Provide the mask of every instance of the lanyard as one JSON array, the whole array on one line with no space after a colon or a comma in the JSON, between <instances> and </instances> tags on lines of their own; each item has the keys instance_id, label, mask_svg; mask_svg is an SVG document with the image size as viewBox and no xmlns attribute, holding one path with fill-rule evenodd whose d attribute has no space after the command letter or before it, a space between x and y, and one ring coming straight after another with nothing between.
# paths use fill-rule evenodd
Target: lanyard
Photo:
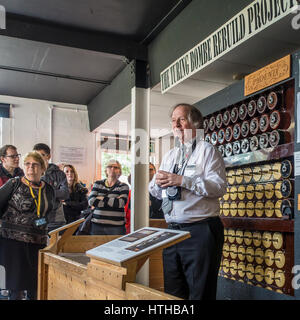
<instances>
[{"instance_id":1,"label":"lanyard","mask_svg":"<svg viewBox=\"0 0 300 320\"><path fill-rule=\"evenodd\" d=\"M26 184L29 186L30 191L31 195L34 200L35 204L37 208L37 216L40 217L40 211L41 199L41 195L42 183L41 186L39 188L38 197L38 201L37 203L36 198L33 192L32 188L27 180L25 179Z\"/></svg>"},{"instance_id":2,"label":"lanyard","mask_svg":"<svg viewBox=\"0 0 300 320\"><path fill-rule=\"evenodd\" d=\"M174 173L181 175L183 175L183 174L188 162L196 147L196 141L195 139L192 145L192 152L189 153L188 156L184 162L181 168L178 167L178 164L175 164L173 172Z\"/></svg>"}]
</instances>

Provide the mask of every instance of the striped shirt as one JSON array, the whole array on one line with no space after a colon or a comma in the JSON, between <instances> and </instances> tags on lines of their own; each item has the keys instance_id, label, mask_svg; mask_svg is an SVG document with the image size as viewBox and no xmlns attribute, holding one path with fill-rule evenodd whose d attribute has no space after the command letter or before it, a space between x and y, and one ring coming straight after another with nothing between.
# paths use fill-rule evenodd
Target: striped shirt
<instances>
[{"instance_id":1,"label":"striped shirt","mask_svg":"<svg viewBox=\"0 0 300 320\"><path fill-rule=\"evenodd\" d=\"M118 181L111 187L106 186L105 183L106 179L98 181L97 180L94 184L91 192L88 199L89 205L95 207L91 221L95 223L108 225L113 226L121 226L125 224L125 218L124 207L126 203L128 198L129 188L127 184ZM102 200L96 198L98 197L103 197Z\"/></svg>"}]
</instances>

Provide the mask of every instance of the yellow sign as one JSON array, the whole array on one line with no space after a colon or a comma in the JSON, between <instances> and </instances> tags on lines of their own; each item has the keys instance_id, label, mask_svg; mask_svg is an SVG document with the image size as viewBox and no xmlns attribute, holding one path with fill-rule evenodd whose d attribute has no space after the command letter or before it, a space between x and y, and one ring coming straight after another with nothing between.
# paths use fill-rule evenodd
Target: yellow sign
<instances>
[{"instance_id":1,"label":"yellow sign","mask_svg":"<svg viewBox=\"0 0 300 320\"><path fill-rule=\"evenodd\" d=\"M291 73L291 59L290 55L285 57L269 65L268 65L261 69L245 77L244 95L247 96L277 83L286 79L290 77Z\"/></svg>"}]
</instances>

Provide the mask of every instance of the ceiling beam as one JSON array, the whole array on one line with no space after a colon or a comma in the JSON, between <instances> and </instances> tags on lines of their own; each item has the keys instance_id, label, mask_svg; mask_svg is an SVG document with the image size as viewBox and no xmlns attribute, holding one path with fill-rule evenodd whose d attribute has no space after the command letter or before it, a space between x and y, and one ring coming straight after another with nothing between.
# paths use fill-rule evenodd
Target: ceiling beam
<instances>
[{"instance_id":1,"label":"ceiling beam","mask_svg":"<svg viewBox=\"0 0 300 320\"><path fill-rule=\"evenodd\" d=\"M136 59L144 61L147 61L147 47L137 43L125 37L115 35L111 35L95 31L75 28L51 23L37 19L22 16L10 13L7 13L6 18L6 29L0 31L0 35L17 38L64 46L88 50L122 56L126 57L129 60Z\"/></svg>"},{"instance_id":2,"label":"ceiling beam","mask_svg":"<svg viewBox=\"0 0 300 320\"><path fill-rule=\"evenodd\" d=\"M4 70L18 72L27 73L36 75L45 76L51 77L64 79L73 80L98 84L109 85L111 84L111 81L96 79L82 77L56 73L42 71L23 68L6 66L0 65L0 70Z\"/></svg>"}]
</instances>

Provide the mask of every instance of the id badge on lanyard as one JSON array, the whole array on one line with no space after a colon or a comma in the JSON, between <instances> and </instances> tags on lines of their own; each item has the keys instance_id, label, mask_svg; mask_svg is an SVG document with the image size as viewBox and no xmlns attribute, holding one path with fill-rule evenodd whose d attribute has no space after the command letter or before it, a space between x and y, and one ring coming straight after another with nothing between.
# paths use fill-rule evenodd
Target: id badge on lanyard
<instances>
[{"instance_id":1,"label":"id badge on lanyard","mask_svg":"<svg viewBox=\"0 0 300 320\"><path fill-rule=\"evenodd\" d=\"M47 224L47 221L45 217L40 218L40 210L41 200L41 196L42 184L39 188L38 195L38 201L37 201L32 189L32 188L29 183L25 180L30 190L31 195L35 203L37 210L37 215L38 219L35 219L34 222L35 226L39 227L44 225Z\"/></svg>"},{"instance_id":2,"label":"id badge on lanyard","mask_svg":"<svg viewBox=\"0 0 300 320\"><path fill-rule=\"evenodd\" d=\"M175 165L173 171L173 173L180 175L183 175L186 168L189 160L193 153L196 147L196 140L195 140L192 145L192 150L190 154L189 153L187 157L186 158L186 159L180 168L179 167L177 163Z\"/></svg>"}]
</instances>

